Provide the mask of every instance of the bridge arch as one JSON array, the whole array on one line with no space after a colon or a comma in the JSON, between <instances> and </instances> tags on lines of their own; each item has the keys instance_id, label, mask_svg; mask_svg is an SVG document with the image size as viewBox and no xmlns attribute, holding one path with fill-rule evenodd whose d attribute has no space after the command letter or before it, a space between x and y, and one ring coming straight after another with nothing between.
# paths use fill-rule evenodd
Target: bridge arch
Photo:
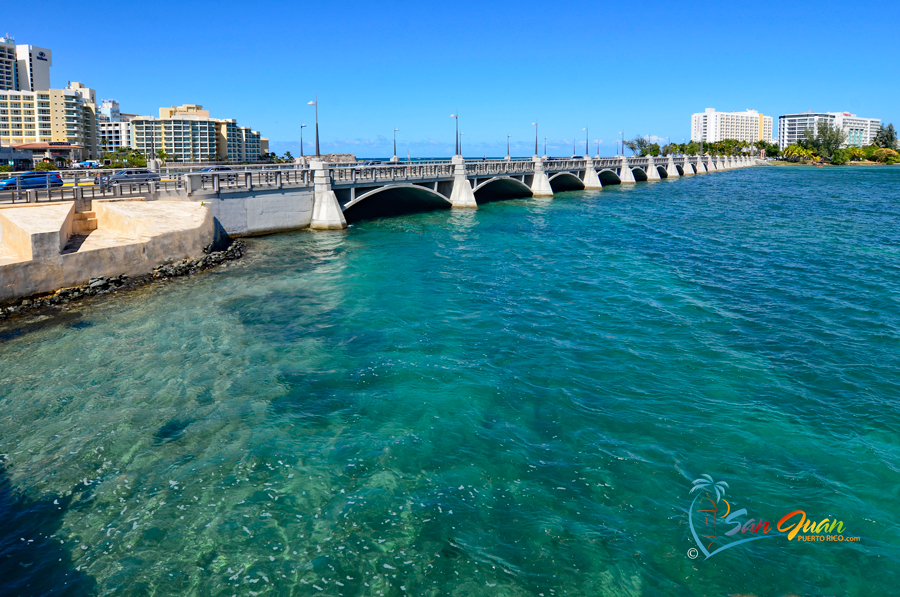
<instances>
[{"instance_id":1,"label":"bridge arch","mask_svg":"<svg viewBox=\"0 0 900 597\"><path fill-rule=\"evenodd\" d=\"M656 165L656 168L659 175L661 179L669 178L668 177L668 173L666 168L660 165Z\"/></svg>"},{"instance_id":2,"label":"bridge arch","mask_svg":"<svg viewBox=\"0 0 900 597\"><path fill-rule=\"evenodd\" d=\"M681 165L677 164L675 164L676 169L679 175L682 176L683 176L685 171L683 167Z\"/></svg>"},{"instance_id":3,"label":"bridge arch","mask_svg":"<svg viewBox=\"0 0 900 597\"><path fill-rule=\"evenodd\" d=\"M401 183L381 187L364 193L342 206L345 218L349 222L382 217L430 211L442 209L449 209L451 205L449 199L438 193L426 187L408 183Z\"/></svg>"},{"instance_id":4,"label":"bridge arch","mask_svg":"<svg viewBox=\"0 0 900 597\"><path fill-rule=\"evenodd\" d=\"M530 187L520 180L507 176L499 176L491 178L480 183L473 189L477 203L485 203L498 200L527 197L534 196Z\"/></svg>"},{"instance_id":5,"label":"bridge arch","mask_svg":"<svg viewBox=\"0 0 900 597\"><path fill-rule=\"evenodd\" d=\"M648 177L646 171L638 166L631 168L635 181L648 181Z\"/></svg>"},{"instance_id":6,"label":"bridge arch","mask_svg":"<svg viewBox=\"0 0 900 597\"><path fill-rule=\"evenodd\" d=\"M549 180L551 187L554 192L558 192L572 190L584 190L584 182L574 174L567 172L559 172L550 177Z\"/></svg>"},{"instance_id":7,"label":"bridge arch","mask_svg":"<svg viewBox=\"0 0 900 597\"><path fill-rule=\"evenodd\" d=\"M621 184L621 179L616 171L608 169L604 169L598 172L598 176L600 180L602 185L605 186L617 184Z\"/></svg>"}]
</instances>

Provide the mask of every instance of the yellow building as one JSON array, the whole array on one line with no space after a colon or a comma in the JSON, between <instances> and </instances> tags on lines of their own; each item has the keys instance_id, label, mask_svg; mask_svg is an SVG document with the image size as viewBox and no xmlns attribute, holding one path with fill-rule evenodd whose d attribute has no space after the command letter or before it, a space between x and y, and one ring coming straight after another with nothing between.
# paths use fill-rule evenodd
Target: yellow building
<instances>
[{"instance_id":1,"label":"yellow building","mask_svg":"<svg viewBox=\"0 0 900 597\"><path fill-rule=\"evenodd\" d=\"M186 104L180 106L163 107L159 109L159 118L148 116L138 116L131 120L131 146L147 155L164 151L168 160L175 162L210 162L217 161L248 162L257 161L262 153L268 153L268 142L266 138L265 151L259 133L247 127L238 126L236 120L210 118L208 110L204 110L202 105Z\"/></svg>"},{"instance_id":2,"label":"yellow building","mask_svg":"<svg viewBox=\"0 0 900 597\"><path fill-rule=\"evenodd\" d=\"M42 91L0 91L0 145L19 145L31 143L66 143L83 147L77 159L97 159L98 155L98 139L96 117L95 91L77 82L71 84L65 89L53 89Z\"/></svg>"}]
</instances>

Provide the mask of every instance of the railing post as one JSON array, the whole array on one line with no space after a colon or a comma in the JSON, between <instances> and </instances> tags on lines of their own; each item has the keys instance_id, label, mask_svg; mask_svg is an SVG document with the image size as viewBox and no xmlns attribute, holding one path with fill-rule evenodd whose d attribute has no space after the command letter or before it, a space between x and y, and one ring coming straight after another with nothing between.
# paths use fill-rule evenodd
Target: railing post
<instances>
[{"instance_id":1,"label":"railing post","mask_svg":"<svg viewBox=\"0 0 900 597\"><path fill-rule=\"evenodd\" d=\"M26 190L26 195L28 204L29 203L37 203L37 190Z\"/></svg>"},{"instance_id":2,"label":"railing post","mask_svg":"<svg viewBox=\"0 0 900 597\"><path fill-rule=\"evenodd\" d=\"M220 189L220 179L218 174L213 174L212 179L212 186L213 190L215 193L219 193Z\"/></svg>"}]
</instances>

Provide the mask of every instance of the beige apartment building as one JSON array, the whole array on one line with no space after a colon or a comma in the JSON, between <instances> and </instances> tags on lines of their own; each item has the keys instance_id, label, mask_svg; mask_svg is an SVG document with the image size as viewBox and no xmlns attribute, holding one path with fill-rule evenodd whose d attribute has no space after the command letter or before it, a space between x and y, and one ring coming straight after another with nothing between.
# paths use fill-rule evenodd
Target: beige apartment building
<instances>
[{"instance_id":1,"label":"beige apartment building","mask_svg":"<svg viewBox=\"0 0 900 597\"><path fill-rule=\"evenodd\" d=\"M78 160L96 159L99 154L96 112L96 98L94 90L72 81L66 89L51 89L40 91L20 91L6 90L0 91L0 145L21 145L35 143L63 143L84 148L71 154Z\"/></svg>"},{"instance_id":2,"label":"beige apartment building","mask_svg":"<svg viewBox=\"0 0 900 597\"><path fill-rule=\"evenodd\" d=\"M248 162L258 160L262 153L268 153L268 139L262 138L258 132L239 126L234 119L222 119L210 118L209 111L196 104L185 104L181 106L163 107L159 109L159 117L138 116L131 119L131 139L132 147L146 154L156 153L160 150L165 151L168 160L175 162L196 162L219 161Z\"/></svg>"},{"instance_id":3,"label":"beige apartment building","mask_svg":"<svg viewBox=\"0 0 900 597\"><path fill-rule=\"evenodd\" d=\"M748 110L744 112L718 112L712 108L708 108L702 113L696 113L692 115L691 126L691 141L701 141L709 143L717 142L727 139L734 139L751 143L763 140L769 142L773 139L773 118L762 114L754 110Z\"/></svg>"}]
</instances>

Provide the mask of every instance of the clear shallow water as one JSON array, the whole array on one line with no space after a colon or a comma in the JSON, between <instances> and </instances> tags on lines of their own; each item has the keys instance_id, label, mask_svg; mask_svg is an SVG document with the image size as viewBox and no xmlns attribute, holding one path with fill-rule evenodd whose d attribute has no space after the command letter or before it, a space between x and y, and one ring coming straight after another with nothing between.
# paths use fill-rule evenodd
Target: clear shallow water
<instances>
[{"instance_id":1,"label":"clear shallow water","mask_svg":"<svg viewBox=\"0 0 900 597\"><path fill-rule=\"evenodd\" d=\"M0 594L213 595L774 595L888 595L900 582L900 418L896 409L900 389L900 169L756 168L682 180L487 204L476 212L436 212L357 224L344 232L287 234L250 240L248 257L224 269L89 303L61 317L0 324ZM703 473L728 482L730 503L772 523L791 510L804 509L811 518L837 517L860 543L803 543L777 538L742 545L704 560L686 556L693 543L687 523L691 482Z\"/></svg>"}]
</instances>

